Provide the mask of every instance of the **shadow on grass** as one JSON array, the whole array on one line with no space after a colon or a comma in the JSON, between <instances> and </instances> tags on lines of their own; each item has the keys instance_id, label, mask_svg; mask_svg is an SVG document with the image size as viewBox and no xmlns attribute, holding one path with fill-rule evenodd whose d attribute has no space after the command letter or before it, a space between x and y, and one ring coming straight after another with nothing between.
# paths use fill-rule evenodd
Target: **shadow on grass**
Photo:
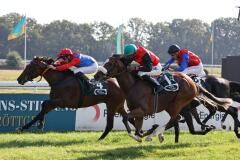
<instances>
[{"instance_id":1,"label":"shadow on grass","mask_svg":"<svg viewBox=\"0 0 240 160\"><path fill-rule=\"evenodd\" d=\"M146 155L151 154L151 157L157 149L158 150L167 150L171 149L172 150L182 148L190 147L192 145L190 144L168 144L170 145L156 146L158 145L139 146L124 147L116 148L108 150L102 151L103 150L99 151L94 150L90 151L86 151L85 154L90 156L85 157L81 157L75 158L78 160L91 160L102 159L106 160L119 159L137 159L146 157ZM156 159L167 157L164 155L156 155ZM168 153L168 156L174 157L179 155L174 153L170 155ZM78 151L68 151L72 153Z\"/></svg>"},{"instance_id":2,"label":"shadow on grass","mask_svg":"<svg viewBox=\"0 0 240 160\"><path fill-rule=\"evenodd\" d=\"M87 141L83 139L84 140L78 140L62 141L58 141L56 142L44 140L36 141L29 141L25 140L21 141L12 141L0 143L0 149L3 148L14 148L31 147L39 147L50 146L61 147L73 145L78 144L83 144Z\"/></svg>"}]
</instances>

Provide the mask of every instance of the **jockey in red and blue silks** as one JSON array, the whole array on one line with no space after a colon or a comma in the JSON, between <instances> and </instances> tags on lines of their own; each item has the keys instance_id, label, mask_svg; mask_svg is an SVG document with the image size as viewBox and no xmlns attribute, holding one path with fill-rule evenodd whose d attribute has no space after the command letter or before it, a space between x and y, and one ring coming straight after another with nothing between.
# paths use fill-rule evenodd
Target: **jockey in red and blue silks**
<instances>
[{"instance_id":1,"label":"jockey in red and blue silks","mask_svg":"<svg viewBox=\"0 0 240 160\"><path fill-rule=\"evenodd\" d=\"M140 66L135 68L135 70L139 76L141 76L143 79L149 81L155 88L157 93L158 92L162 90L162 86L158 83L159 82L150 76L159 76L161 73L162 68L160 64L160 59L152 52L145 48L141 46L137 46L133 44L129 44L124 46L124 55L127 59L127 57L133 55L134 57L133 61L137 62Z\"/></svg>"},{"instance_id":2,"label":"jockey in red and blue silks","mask_svg":"<svg viewBox=\"0 0 240 160\"><path fill-rule=\"evenodd\" d=\"M164 68L166 68L170 65L176 60L176 61L179 66L179 67L174 70L177 71L182 72L189 75L195 75L201 77L205 76L207 74L205 74L201 60L196 54L186 49L179 49L181 48L177 45L171 45L168 50L168 53L173 57L167 61L164 66Z\"/></svg>"},{"instance_id":3,"label":"jockey in red and blue silks","mask_svg":"<svg viewBox=\"0 0 240 160\"><path fill-rule=\"evenodd\" d=\"M55 65L49 65L48 67L55 70L59 71L63 71L68 69L72 71L73 71L74 74L77 75L85 80L88 80L86 76L83 74L90 74L96 72L98 68L98 65L96 61L93 57L76 52L73 53L69 48L66 48L62 49L58 55L57 54L58 59L55 63Z\"/></svg>"}]
</instances>

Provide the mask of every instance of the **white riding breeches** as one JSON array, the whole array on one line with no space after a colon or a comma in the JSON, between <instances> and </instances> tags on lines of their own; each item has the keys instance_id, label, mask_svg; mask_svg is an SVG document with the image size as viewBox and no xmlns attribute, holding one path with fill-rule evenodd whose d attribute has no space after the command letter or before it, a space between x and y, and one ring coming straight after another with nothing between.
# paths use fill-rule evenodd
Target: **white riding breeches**
<instances>
[{"instance_id":1,"label":"white riding breeches","mask_svg":"<svg viewBox=\"0 0 240 160\"><path fill-rule=\"evenodd\" d=\"M96 62L91 65L86 67L79 67L79 68L74 66L69 68L70 70L74 72L74 74L79 73L77 72L82 72L84 74L90 74L96 72L98 69L98 63Z\"/></svg>"},{"instance_id":2,"label":"white riding breeches","mask_svg":"<svg viewBox=\"0 0 240 160\"><path fill-rule=\"evenodd\" d=\"M194 66L189 67L182 71L184 73L188 75L189 75L193 74L199 76L197 77L202 77L206 76L206 72L205 74L202 63L198 64L200 65Z\"/></svg>"},{"instance_id":3,"label":"white riding breeches","mask_svg":"<svg viewBox=\"0 0 240 160\"><path fill-rule=\"evenodd\" d=\"M148 72L139 71L138 74L140 76L146 75L153 76L159 76L162 72L162 67L160 63L156 64L158 65L152 67L152 71Z\"/></svg>"}]
</instances>

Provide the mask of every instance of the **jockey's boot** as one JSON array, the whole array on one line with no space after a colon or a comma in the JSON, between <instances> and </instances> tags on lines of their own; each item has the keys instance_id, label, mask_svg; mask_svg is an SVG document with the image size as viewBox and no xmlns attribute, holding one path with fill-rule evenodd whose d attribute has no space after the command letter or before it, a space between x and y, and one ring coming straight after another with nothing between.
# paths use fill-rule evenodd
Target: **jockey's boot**
<instances>
[{"instance_id":1,"label":"jockey's boot","mask_svg":"<svg viewBox=\"0 0 240 160\"><path fill-rule=\"evenodd\" d=\"M81 72L79 72L75 74L80 80L83 80L83 82L87 90L90 90L90 86L88 77L84 74Z\"/></svg>"},{"instance_id":2,"label":"jockey's boot","mask_svg":"<svg viewBox=\"0 0 240 160\"><path fill-rule=\"evenodd\" d=\"M162 91L163 90L163 86L160 84L159 83L156 79L153 78L148 75L143 75L142 78L147 81L151 83L150 84L154 87L156 93L158 93Z\"/></svg>"}]
</instances>

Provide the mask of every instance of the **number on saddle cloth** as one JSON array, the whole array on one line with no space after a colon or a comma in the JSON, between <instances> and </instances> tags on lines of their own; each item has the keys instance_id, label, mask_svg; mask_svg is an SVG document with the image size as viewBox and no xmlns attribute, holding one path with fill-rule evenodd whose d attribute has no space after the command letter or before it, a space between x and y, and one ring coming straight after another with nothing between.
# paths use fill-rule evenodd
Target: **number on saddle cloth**
<instances>
[{"instance_id":1,"label":"number on saddle cloth","mask_svg":"<svg viewBox=\"0 0 240 160\"><path fill-rule=\"evenodd\" d=\"M107 95L107 89L108 87L106 83L104 82L97 82L93 79L92 79L88 81L90 82L89 83L92 85L93 89L90 91L92 91L91 94L96 95L100 95L98 96L103 95Z\"/></svg>"},{"instance_id":2,"label":"number on saddle cloth","mask_svg":"<svg viewBox=\"0 0 240 160\"><path fill-rule=\"evenodd\" d=\"M79 74L75 74L79 77L77 78L80 84L81 88L82 89L85 96L94 96L103 95L107 95L107 89L108 87L106 83L104 82L97 82L93 79L91 79L89 80L84 74L80 73L77 73Z\"/></svg>"},{"instance_id":3,"label":"number on saddle cloth","mask_svg":"<svg viewBox=\"0 0 240 160\"><path fill-rule=\"evenodd\" d=\"M157 79L160 84L161 85L162 85L165 91L175 91L179 90L179 86L177 82L175 80L172 74L168 71L164 71L164 73L163 71Z\"/></svg>"}]
</instances>

